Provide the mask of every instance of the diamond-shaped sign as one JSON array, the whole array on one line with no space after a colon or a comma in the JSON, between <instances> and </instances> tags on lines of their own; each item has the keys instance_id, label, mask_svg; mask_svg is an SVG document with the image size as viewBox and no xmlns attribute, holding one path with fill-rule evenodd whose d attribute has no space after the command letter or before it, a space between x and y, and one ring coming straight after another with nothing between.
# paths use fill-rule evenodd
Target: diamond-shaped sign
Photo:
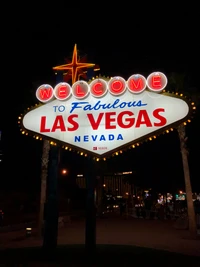
<instances>
[{"instance_id":1,"label":"diamond-shaped sign","mask_svg":"<svg viewBox=\"0 0 200 267\"><path fill-rule=\"evenodd\" d=\"M186 101L173 95L156 93L146 90L139 94L132 94L129 90L124 94L119 96L115 96L108 93L100 98L95 98L91 93L85 99L77 99L72 95L69 99L62 101L57 99L43 105L39 106L25 114L22 122L25 129L44 136L49 139L57 140L78 150L82 150L100 156L104 156L119 150L124 147L137 142L142 139L152 136L159 131L163 131L175 123L177 124L185 120L189 113L189 106Z\"/></svg>"}]
</instances>

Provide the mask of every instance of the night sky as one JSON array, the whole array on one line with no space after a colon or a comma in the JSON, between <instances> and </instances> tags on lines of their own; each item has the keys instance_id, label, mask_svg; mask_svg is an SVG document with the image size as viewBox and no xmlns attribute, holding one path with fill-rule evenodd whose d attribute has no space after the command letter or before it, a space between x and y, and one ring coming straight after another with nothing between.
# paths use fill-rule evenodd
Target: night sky
<instances>
[{"instance_id":1,"label":"night sky","mask_svg":"<svg viewBox=\"0 0 200 267\"><path fill-rule=\"evenodd\" d=\"M1 106L0 126L2 131L2 137L5 160L1 183L18 187L30 185L33 187L39 184L42 143L30 137L21 136L17 123L17 117L28 107L37 103L35 92L38 86L44 83L55 85L55 79L52 67L65 63L65 58L71 58L75 42L80 55L87 55L88 62L97 63L100 67L100 75L115 76L119 75L127 79L130 75L139 73L147 77L151 72L160 71L168 75L173 72L186 73L190 78L190 87L195 87L200 91L198 78L199 52L199 11L194 7L175 7L167 9L158 7L144 10L142 6L131 10L126 7L115 7L117 10L102 8L98 9L78 8L67 7L63 14L63 7L58 6L45 12L41 9L30 12L31 8L25 12L20 11L15 13L12 18L12 26L7 25L2 33L3 41L2 57L5 61L2 80L4 85L1 89L1 99L5 100ZM134 150L127 151L121 156L108 160L108 168L115 166L118 170L133 170L140 174L140 183L145 186L149 186L169 190L184 190L184 181L179 143L176 131L169 134L162 135L154 141L146 143ZM189 153L189 161L193 191L200 192L199 171L199 162L198 155L200 147L198 132L199 111L187 128ZM74 153L69 154L63 151L61 160L64 167L71 169L75 166L81 170L84 164L82 158Z\"/></svg>"}]
</instances>

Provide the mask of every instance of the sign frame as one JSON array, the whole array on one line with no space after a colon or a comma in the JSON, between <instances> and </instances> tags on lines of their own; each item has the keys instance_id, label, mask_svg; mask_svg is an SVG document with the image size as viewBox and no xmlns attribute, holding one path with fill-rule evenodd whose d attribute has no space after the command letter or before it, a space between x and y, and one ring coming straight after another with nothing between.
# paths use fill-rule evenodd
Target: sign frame
<instances>
[{"instance_id":1,"label":"sign frame","mask_svg":"<svg viewBox=\"0 0 200 267\"><path fill-rule=\"evenodd\" d=\"M110 150L106 152L101 155L97 153L94 152L96 151L88 151L88 150L72 144L68 143L66 143L55 138L49 137L41 133L36 132L29 130L26 129L23 124L23 119L25 115L31 111L44 105L44 103L34 104L36 105L32 107L27 109L25 113L20 115L18 118L18 123L20 127L21 133L27 135L31 135L35 138L41 140L45 139L49 140L50 144L55 145L59 145L63 147L65 149L67 149L71 151L76 151L82 155L88 156L89 154L98 159L104 158L102 159L104 159L109 157L113 155L117 155L125 150L129 148L133 148L140 145L142 143L149 140L149 141L164 133L168 133L171 130L178 127L180 124L190 122L190 119L195 111L196 108L193 102L185 97L182 94L166 92L164 88L161 92L155 94L160 94L171 97L180 99L186 102L188 106L189 110L187 116L169 125L167 125L157 130L142 136L114 149ZM96 77L97 80L99 78L97 77ZM100 78L102 79L102 77L98 77ZM144 89L147 90L149 89Z\"/></svg>"}]
</instances>

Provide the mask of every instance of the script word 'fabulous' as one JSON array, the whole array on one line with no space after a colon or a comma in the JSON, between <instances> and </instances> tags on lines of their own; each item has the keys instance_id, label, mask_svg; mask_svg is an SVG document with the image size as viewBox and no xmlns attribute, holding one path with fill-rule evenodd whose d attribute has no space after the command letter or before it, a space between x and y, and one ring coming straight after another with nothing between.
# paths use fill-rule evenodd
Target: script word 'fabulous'
<instances>
[{"instance_id":1,"label":"script word 'fabulous'","mask_svg":"<svg viewBox=\"0 0 200 267\"><path fill-rule=\"evenodd\" d=\"M163 73L159 72L152 72L146 79L143 75L135 74L129 77L127 81L123 78L119 76L113 77L108 81L101 78L94 79L90 84L82 80L76 81L72 86L65 82L58 83L54 88L48 84L44 84L38 87L36 91L36 96L39 101L44 103L48 102L54 98L61 100L66 100L72 95L77 99L83 99L90 94L94 97L98 98L102 97L108 92L114 96L119 96L126 92L126 90L134 94L138 94L143 92L147 88L152 91L158 93L162 91L166 87L167 83L167 78Z\"/></svg>"}]
</instances>

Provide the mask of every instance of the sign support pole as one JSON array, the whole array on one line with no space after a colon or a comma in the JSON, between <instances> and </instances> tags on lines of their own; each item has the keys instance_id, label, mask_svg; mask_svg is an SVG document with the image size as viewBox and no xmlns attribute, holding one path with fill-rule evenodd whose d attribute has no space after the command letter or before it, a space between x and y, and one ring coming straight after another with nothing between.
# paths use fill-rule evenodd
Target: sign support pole
<instances>
[{"instance_id":1,"label":"sign support pole","mask_svg":"<svg viewBox=\"0 0 200 267\"><path fill-rule=\"evenodd\" d=\"M57 182L58 176L59 154L59 147L57 146L51 146L49 156L49 167L48 171L47 188L47 195L45 209L45 225L44 230L43 247L48 253L55 250L57 246L58 223L58 201Z\"/></svg>"},{"instance_id":2,"label":"sign support pole","mask_svg":"<svg viewBox=\"0 0 200 267\"><path fill-rule=\"evenodd\" d=\"M87 167L86 172L86 188L87 192L86 207L86 211L85 232L85 244L86 252L90 255L95 253L96 249L96 215L95 194L95 186L96 178L94 168L94 160L89 157L86 160Z\"/></svg>"}]
</instances>

